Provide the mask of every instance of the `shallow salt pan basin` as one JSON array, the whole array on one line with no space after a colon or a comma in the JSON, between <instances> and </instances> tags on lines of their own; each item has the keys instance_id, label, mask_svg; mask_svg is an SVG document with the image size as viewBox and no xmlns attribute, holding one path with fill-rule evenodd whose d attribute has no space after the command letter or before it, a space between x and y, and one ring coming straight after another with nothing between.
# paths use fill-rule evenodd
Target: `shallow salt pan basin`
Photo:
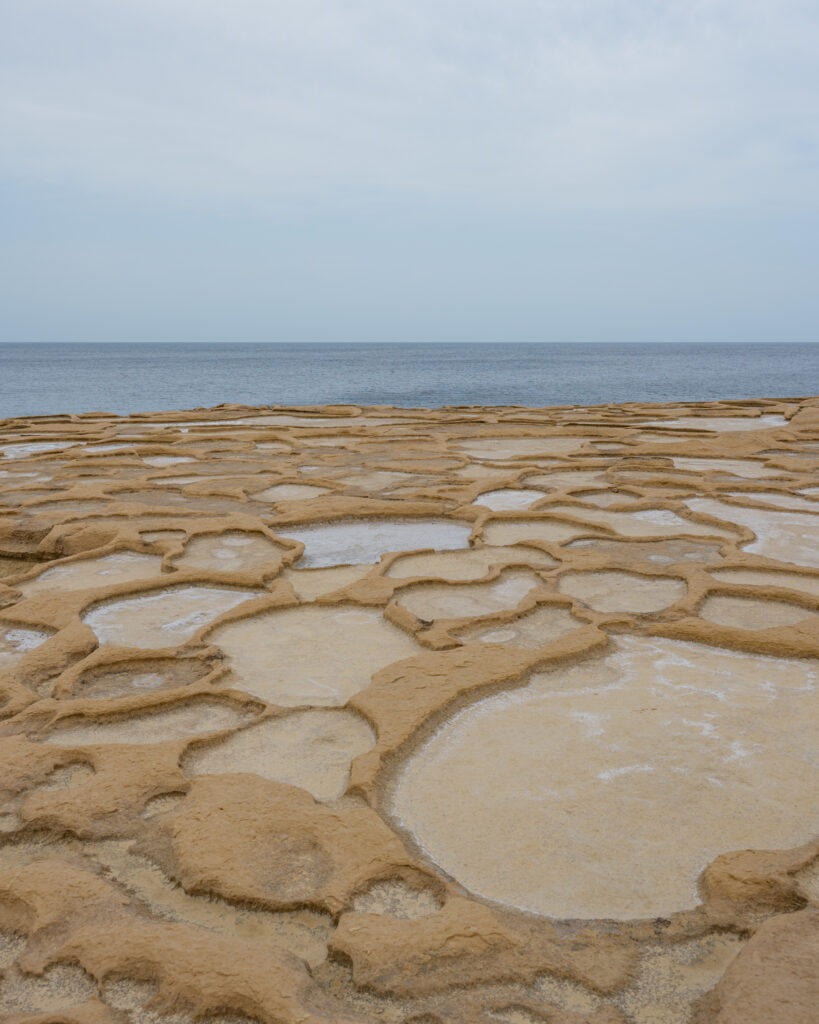
<instances>
[{"instance_id":1,"label":"shallow salt pan basin","mask_svg":"<svg viewBox=\"0 0 819 1024\"><path fill-rule=\"evenodd\" d=\"M8 459L16 459L39 454L50 451L61 451L76 445L78 442L48 442L14 443L3 446L0 446L0 452Z\"/></svg>"},{"instance_id":2,"label":"shallow salt pan basin","mask_svg":"<svg viewBox=\"0 0 819 1024\"><path fill-rule=\"evenodd\" d=\"M93 719L73 718L58 726L44 738L44 742L68 747L114 743L135 744L159 743L192 735L236 728L249 718L226 703L205 699L196 699L168 709L122 716Z\"/></svg>"},{"instance_id":3,"label":"shallow salt pan basin","mask_svg":"<svg viewBox=\"0 0 819 1024\"><path fill-rule=\"evenodd\" d=\"M354 565L352 566L336 566L314 569L287 570L282 576L293 588L300 600L307 602L350 585L369 573L373 565Z\"/></svg>"},{"instance_id":4,"label":"shallow salt pan basin","mask_svg":"<svg viewBox=\"0 0 819 1024\"><path fill-rule=\"evenodd\" d=\"M305 500L319 496L328 492L327 488L303 484L279 484L255 493L250 496L257 500L275 502L293 500Z\"/></svg>"},{"instance_id":5,"label":"shallow salt pan basin","mask_svg":"<svg viewBox=\"0 0 819 1024\"><path fill-rule=\"evenodd\" d=\"M102 454L113 451L126 450L133 450L135 445L126 443L112 443L114 444L92 445L85 445L85 453L89 455Z\"/></svg>"},{"instance_id":6,"label":"shallow salt pan basin","mask_svg":"<svg viewBox=\"0 0 819 1024\"><path fill-rule=\"evenodd\" d=\"M86 672L74 686L73 695L78 697L98 699L133 695L186 686L208 674L209 666L195 659L167 657L167 658L135 661L97 667Z\"/></svg>"},{"instance_id":7,"label":"shallow salt pan basin","mask_svg":"<svg viewBox=\"0 0 819 1024\"><path fill-rule=\"evenodd\" d=\"M461 443L457 446L465 454L474 458L503 459L542 454L547 455L564 454L578 450L585 442L585 437L558 437L530 438L490 438Z\"/></svg>"},{"instance_id":8,"label":"shallow salt pan basin","mask_svg":"<svg viewBox=\"0 0 819 1024\"><path fill-rule=\"evenodd\" d=\"M583 624L573 617L569 611L560 607L542 606L509 622L489 626L485 624L459 629L455 634L462 642L479 642L495 644L502 644L529 649L539 649L580 627Z\"/></svg>"},{"instance_id":9,"label":"shallow salt pan basin","mask_svg":"<svg viewBox=\"0 0 819 1024\"><path fill-rule=\"evenodd\" d=\"M515 469L486 466L479 464L472 464L453 471L453 475L471 480L478 480L498 478L507 478L514 475Z\"/></svg>"},{"instance_id":10,"label":"shallow salt pan basin","mask_svg":"<svg viewBox=\"0 0 819 1024\"><path fill-rule=\"evenodd\" d=\"M727 496L735 498L742 498L772 506L794 511L798 511L819 514L819 502L793 494L787 494L759 491L761 492L727 492ZM817 529L819 529L819 520L817 520Z\"/></svg>"},{"instance_id":11,"label":"shallow salt pan basin","mask_svg":"<svg viewBox=\"0 0 819 1024\"><path fill-rule=\"evenodd\" d=\"M547 567L556 564L552 556L533 548L510 546L506 547L485 547L452 552L434 553L419 553L400 557L393 562L386 574L389 578L433 577L453 581L477 580L486 576L491 566L524 563L537 567Z\"/></svg>"},{"instance_id":12,"label":"shallow salt pan basin","mask_svg":"<svg viewBox=\"0 0 819 1024\"><path fill-rule=\"evenodd\" d=\"M233 531L217 535L203 535L195 537L188 542L182 556L176 560L176 567L183 570L199 568L224 572L235 572L255 569L260 566L280 562L283 548L263 535Z\"/></svg>"},{"instance_id":13,"label":"shallow salt pan basin","mask_svg":"<svg viewBox=\"0 0 819 1024\"><path fill-rule=\"evenodd\" d=\"M634 559L645 560L662 565L673 564L679 562L694 562L711 563L720 561L719 544L685 540L674 540L632 541L600 538L576 540L566 546L571 549L585 549L591 552L620 560L630 561Z\"/></svg>"},{"instance_id":14,"label":"shallow salt pan basin","mask_svg":"<svg viewBox=\"0 0 819 1024\"><path fill-rule=\"evenodd\" d=\"M252 598L260 596L260 591L244 591L219 587L190 586L186 587L173 587L139 596L114 600L98 606L82 615L83 620L94 632L101 643L140 648L159 648L175 646L188 640L200 629L225 612Z\"/></svg>"},{"instance_id":15,"label":"shallow salt pan basin","mask_svg":"<svg viewBox=\"0 0 819 1024\"><path fill-rule=\"evenodd\" d=\"M285 717L253 725L218 742L193 748L184 758L183 767L187 775L247 772L306 789L317 799L327 801L341 797L347 787L351 760L370 749L375 744L375 736L369 724L360 716L351 711L319 709L292 713Z\"/></svg>"},{"instance_id":16,"label":"shallow salt pan basin","mask_svg":"<svg viewBox=\"0 0 819 1024\"><path fill-rule=\"evenodd\" d=\"M638 496L623 492L602 491L574 493L574 497L588 504L603 508L615 505L628 505L643 500L640 496Z\"/></svg>"},{"instance_id":17,"label":"shallow salt pan basin","mask_svg":"<svg viewBox=\"0 0 819 1024\"><path fill-rule=\"evenodd\" d=\"M545 494L541 491L521 489L501 489L482 493L475 500L473 504L481 505L495 511L513 510L526 508L543 498Z\"/></svg>"},{"instance_id":18,"label":"shallow salt pan basin","mask_svg":"<svg viewBox=\"0 0 819 1024\"><path fill-rule=\"evenodd\" d=\"M151 483L158 486L183 486L191 483L204 482L208 482L209 480L218 479L218 477L211 477L204 475L195 475L193 476L181 476L175 477L153 478Z\"/></svg>"},{"instance_id":19,"label":"shallow salt pan basin","mask_svg":"<svg viewBox=\"0 0 819 1024\"><path fill-rule=\"evenodd\" d=\"M603 470L559 470L553 473L545 473L527 476L525 482L527 486L533 486L541 487L551 490L580 487L592 484L605 483L605 474Z\"/></svg>"},{"instance_id":20,"label":"shallow salt pan basin","mask_svg":"<svg viewBox=\"0 0 819 1024\"><path fill-rule=\"evenodd\" d=\"M19 588L26 598L55 592L80 590L145 579L161 575L161 556L120 552L94 559L84 559L48 569L35 578L20 584Z\"/></svg>"},{"instance_id":21,"label":"shallow salt pan basin","mask_svg":"<svg viewBox=\"0 0 819 1024\"><path fill-rule=\"evenodd\" d=\"M223 648L235 678L234 686L269 702L283 706L341 706L355 693L369 685L373 672L395 661L417 655L422 651L409 636L382 618L381 612L350 607L325 607L307 606L272 611L217 628L207 639Z\"/></svg>"},{"instance_id":22,"label":"shallow salt pan basin","mask_svg":"<svg viewBox=\"0 0 819 1024\"><path fill-rule=\"evenodd\" d=\"M541 520L528 520L490 521L485 524L483 531L483 540L488 545L507 546L531 540L558 543L572 539L594 531L593 527L589 528L556 520L543 519Z\"/></svg>"},{"instance_id":23,"label":"shallow salt pan basin","mask_svg":"<svg viewBox=\"0 0 819 1024\"><path fill-rule=\"evenodd\" d=\"M421 584L398 596L397 603L425 622L445 618L462 618L482 616L495 612L515 608L529 592L540 585L540 579L529 572L507 571L494 581L478 584L469 584L455 587L444 584Z\"/></svg>"},{"instance_id":24,"label":"shallow salt pan basin","mask_svg":"<svg viewBox=\"0 0 819 1024\"><path fill-rule=\"evenodd\" d=\"M791 589L814 595L819 597L819 576L806 576L796 573L791 573L769 570L728 569L711 571L711 575L718 581L734 584L758 586L770 586Z\"/></svg>"},{"instance_id":25,"label":"shallow salt pan basin","mask_svg":"<svg viewBox=\"0 0 819 1024\"><path fill-rule=\"evenodd\" d=\"M780 601L724 595L710 595L702 604L699 613L702 618L717 624L742 629L756 630L791 625L809 618L813 613L810 609Z\"/></svg>"},{"instance_id":26,"label":"shallow salt pan basin","mask_svg":"<svg viewBox=\"0 0 819 1024\"><path fill-rule=\"evenodd\" d=\"M9 668L21 660L27 652L33 650L48 639L50 634L42 631L24 628L9 624L0 623L0 671Z\"/></svg>"},{"instance_id":27,"label":"shallow salt pan basin","mask_svg":"<svg viewBox=\"0 0 819 1024\"><path fill-rule=\"evenodd\" d=\"M157 467L162 467L185 463L189 463L195 461L192 457L172 456L150 456L148 457L143 457L142 461L148 466Z\"/></svg>"},{"instance_id":28,"label":"shallow salt pan basin","mask_svg":"<svg viewBox=\"0 0 819 1024\"><path fill-rule=\"evenodd\" d=\"M749 459L735 459L682 457L672 457L674 467L684 470L704 473L712 471L749 478L760 478L781 476L784 471L765 466L762 462Z\"/></svg>"},{"instance_id":29,"label":"shallow salt pan basin","mask_svg":"<svg viewBox=\"0 0 819 1024\"><path fill-rule=\"evenodd\" d=\"M620 612L647 613L663 609L679 600L686 594L687 588L684 581L670 577L652 577L614 570L593 572L569 572L560 577L558 588L560 592L576 598L593 609L602 612Z\"/></svg>"},{"instance_id":30,"label":"shallow salt pan basin","mask_svg":"<svg viewBox=\"0 0 819 1024\"><path fill-rule=\"evenodd\" d=\"M693 510L748 527L756 536L756 540L743 545L745 551L786 562L815 567L819 567L819 527L815 515L746 508L707 498L689 499L686 503Z\"/></svg>"},{"instance_id":31,"label":"shallow salt pan basin","mask_svg":"<svg viewBox=\"0 0 819 1024\"><path fill-rule=\"evenodd\" d=\"M641 426L648 427L655 427L688 428L713 431L738 431L759 430L773 427L786 426L788 421L781 415L770 414L752 418L746 417L682 417L672 420L665 420L645 421Z\"/></svg>"},{"instance_id":32,"label":"shallow salt pan basin","mask_svg":"<svg viewBox=\"0 0 819 1024\"><path fill-rule=\"evenodd\" d=\"M373 491L377 491L399 486L419 479L415 474L396 471L376 471L364 472L339 478L341 483L348 487ZM427 482L425 477L422 482Z\"/></svg>"},{"instance_id":33,"label":"shallow salt pan basin","mask_svg":"<svg viewBox=\"0 0 819 1024\"><path fill-rule=\"evenodd\" d=\"M300 568L317 567L347 564L364 564L378 562L384 553L425 548L448 550L468 547L471 526L443 519L394 520L386 519L358 519L281 529L280 536L301 541L305 546L305 552L298 564Z\"/></svg>"},{"instance_id":34,"label":"shallow salt pan basin","mask_svg":"<svg viewBox=\"0 0 819 1024\"><path fill-rule=\"evenodd\" d=\"M570 506L555 506L549 509L556 514L565 514L591 524L605 526L613 529L622 536L639 536L644 537L678 535L694 535L719 536L735 538L735 533L716 526L709 526L686 519L667 509L651 509L632 512L613 512L605 510L594 511Z\"/></svg>"},{"instance_id":35,"label":"shallow salt pan basin","mask_svg":"<svg viewBox=\"0 0 819 1024\"><path fill-rule=\"evenodd\" d=\"M618 638L614 653L534 676L525 689L485 699L455 715L407 759L394 782L389 809L435 863L475 894L520 908L562 918L652 918L697 905L697 876L717 854L735 849L786 849L809 840L819 806L812 765L815 749L815 722L808 713L819 673L815 662L745 655L681 641Z\"/></svg>"}]
</instances>

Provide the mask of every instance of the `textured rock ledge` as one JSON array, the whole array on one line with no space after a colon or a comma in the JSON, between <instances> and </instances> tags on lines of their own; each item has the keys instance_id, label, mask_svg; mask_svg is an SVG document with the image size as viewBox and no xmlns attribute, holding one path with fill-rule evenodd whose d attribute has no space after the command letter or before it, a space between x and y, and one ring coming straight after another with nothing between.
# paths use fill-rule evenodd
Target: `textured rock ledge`
<instances>
[{"instance_id":1,"label":"textured rock ledge","mask_svg":"<svg viewBox=\"0 0 819 1024\"><path fill-rule=\"evenodd\" d=\"M119 418L105 413L0 421L0 1013L14 1022L327 1022L645 1024L813 1021L817 990L819 847L816 837L815 691L819 660L819 398L687 405L415 410L349 407L212 409ZM691 826L660 826L676 800L724 827L725 842L708 854ZM673 865L678 854L696 869L690 887ZM626 912L652 898L661 915ZM728 836L771 837L731 847ZM629 843L650 854L640 868ZM531 900L506 897L530 886ZM650 667L630 670L635 653Z\"/></svg>"}]
</instances>

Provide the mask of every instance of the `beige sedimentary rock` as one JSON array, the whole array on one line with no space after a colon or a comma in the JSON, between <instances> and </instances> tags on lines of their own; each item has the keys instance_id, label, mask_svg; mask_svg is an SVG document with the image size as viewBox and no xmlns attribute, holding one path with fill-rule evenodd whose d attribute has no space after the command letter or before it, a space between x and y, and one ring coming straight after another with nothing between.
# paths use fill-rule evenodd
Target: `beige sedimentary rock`
<instances>
[{"instance_id":1,"label":"beige sedimentary rock","mask_svg":"<svg viewBox=\"0 0 819 1024\"><path fill-rule=\"evenodd\" d=\"M47 417L0 422L0 1019L17 1024L324 1024L692 1024L806 1023L815 1017L819 851L815 834L815 692L819 676L819 399L688 405L536 409L239 408L156 415Z\"/></svg>"}]
</instances>

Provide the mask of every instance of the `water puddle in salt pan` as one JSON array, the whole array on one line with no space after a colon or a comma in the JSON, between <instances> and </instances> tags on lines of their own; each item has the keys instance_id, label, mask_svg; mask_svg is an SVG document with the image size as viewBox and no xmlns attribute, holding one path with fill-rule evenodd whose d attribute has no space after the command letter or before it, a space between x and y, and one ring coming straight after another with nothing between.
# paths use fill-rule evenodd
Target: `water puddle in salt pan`
<instances>
[{"instance_id":1,"label":"water puddle in salt pan","mask_svg":"<svg viewBox=\"0 0 819 1024\"><path fill-rule=\"evenodd\" d=\"M221 478L203 475L195 475L193 476L187 476L167 477L159 478L155 477L150 480L152 484L160 486L184 486L191 483L203 482L207 482Z\"/></svg>"},{"instance_id":2,"label":"water puddle in salt pan","mask_svg":"<svg viewBox=\"0 0 819 1024\"><path fill-rule=\"evenodd\" d=\"M567 609L553 606L541 606L527 614L502 624L472 626L458 630L454 633L461 642L478 642L507 645L529 649L541 648L583 625Z\"/></svg>"},{"instance_id":3,"label":"water puddle in salt pan","mask_svg":"<svg viewBox=\"0 0 819 1024\"><path fill-rule=\"evenodd\" d=\"M770 586L791 589L814 595L819 597L819 576L809 576L796 573L792 573L769 570L727 569L714 571L711 574L716 580L732 584L759 586Z\"/></svg>"},{"instance_id":4,"label":"water puddle in salt pan","mask_svg":"<svg viewBox=\"0 0 819 1024\"><path fill-rule=\"evenodd\" d=\"M781 601L723 595L710 595L703 603L699 612L700 617L717 624L742 629L756 630L791 625L809 618L816 613L807 608Z\"/></svg>"},{"instance_id":5,"label":"water puddle in salt pan","mask_svg":"<svg viewBox=\"0 0 819 1024\"><path fill-rule=\"evenodd\" d=\"M308 602L354 583L369 573L373 566L367 565L340 566L312 569L287 570L281 575L293 588L300 601Z\"/></svg>"},{"instance_id":6,"label":"water puddle in salt pan","mask_svg":"<svg viewBox=\"0 0 819 1024\"><path fill-rule=\"evenodd\" d=\"M427 548L438 550L448 550L468 547L471 526L444 519L372 519L344 520L330 523L326 522L293 528L284 526L280 532L281 537L298 540L305 544L305 551L298 564L300 568L353 564L376 563L384 553Z\"/></svg>"},{"instance_id":7,"label":"water puddle in salt pan","mask_svg":"<svg viewBox=\"0 0 819 1024\"><path fill-rule=\"evenodd\" d=\"M601 470L559 470L552 473L544 473L527 476L525 480L526 485L546 488L548 490L556 490L579 487L589 485L605 483L605 472Z\"/></svg>"},{"instance_id":8,"label":"water puddle in salt pan","mask_svg":"<svg viewBox=\"0 0 819 1024\"><path fill-rule=\"evenodd\" d=\"M225 703L205 698L192 700L172 708L120 716L105 716L96 718L72 717L59 724L43 738L45 743L68 747L114 743L119 744L145 744L158 743L203 733L218 732L235 728L248 721L250 716Z\"/></svg>"},{"instance_id":9,"label":"water puddle in salt pan","mask_svg":"<svg viewBox=\"0 0 819 1024\"><path fill-rule=\"evenodd\" d=\"M253 725L218 742L193 748L184 756L183 767L187 775L246 772L306 789L317 799L326 801L339 799L347 787L351 760L370 749L375 743L375 733L362 717L350 711L321 709L297 712L284 717Z\"/></svg>"},{"instance_id":10,"label":"water puddle in salt pan","mask_svg":"<svg viewBox=\"0 0 819 1024\"><path fill-rule=\"evenodd\" d=\"M165 658L142 660L98 667L84 673L73 689L73 696L95 699L102 699L142 693L190 685L207 674L210 668L208 664L192 658Z\"/></svg>"},{"instance_id":11,"label":"water puddle in salt pan","mask_svg":"<svg viewBox=\"0 0 819 1024\"><path fill-rule=\"evenodd\" d=\"M576 598L596 611L646 613L663 609L685 596L687 589L685 581L668 577L650 577L622 571L600 571L596 572L568 572L561 576L557 586L560 592Z\"/></svg>"},{"instance_id":12,"label":"water puddle in salt pan","mask_svg":"<svg viewBox=\"0 0 819 1024\"><path fill-rule=\"evenodd\" d=\"M191 462L196 461L192 457L172 456L145 456L142 460L146 465L154 467L162 467Z\"/></svg>"},{"instance_id":13,"label":"water puddle in salt pan","mask_svg":"<svg viewBox=\"0 0 819 1024\"><path fill-rule=\"evenodd\" d=\"M686 519L669 510L663 509L650 509L631 512L615 512L604 510L594 511L568 506L554 506L549 509L551 513L570 515L582 521L611 528L623 536L643 536L648 537L675 534L719 536L735 538L736 534L728 530L715 526L709 526Z\"/></svg>"},{"instance_id":14,"label":"water puddle in salt pan","mask_svg":"<svg viewBox=\"0 0 819 1024\"><path fill-rule=\"evenodd\" d=\"M697 876L717 854L731 850L791 848L808 840L819 806L812 768L816 724L807 712L819 677L817 662L755 656L676 641L625 637L616 639L613 653L534 675L524 689L487 698L456 714L408 757L393 782L390 812L413 835L429 857L462 885L481 896L530 911L565 918L652 918L697 905Z\"/></svg>"},{"instance_id":15,"label":"water puddle in salt pan","mask_svg":"<svg viewBox=\"0 0 819 1024\"><path fill-rule=\"evenodd\" d=\"M515 608L529 592L541 584L541 580L529 571L505 571L498 579L485 583L454 586L436 583L413 586L405 592L398 593L397 603L411 612L422 621L433 621L437 619L476 617Z\"/></svg>"},{"instance_id":16,"label":"water puddle in salt pan","mask_svg":"<svg viewBox=\"0 0 819 1024\"><path fill-rule=\"evenodd\" d=\"M83 621L93 630L101 643L140 648L159 648L175 646L188 640L200 629L225 612L252 598L259 596L261 592L202 586L173 587L139 596L114 600L96 606L82 616Z\"/></svg>"},{"instance_id":17,"label":"water puddle in salt pan","mask_svg":"<svg viewBox=\"0 0 819 1024\"><path fill-rule=\"evenodd\" d=\"M641 496L633 495L629 493L614 491L575 492L573 496L587 504L594 505L601 508L605 508L616 505L628 505L643 500Z\"/></svg>"},{"instance_id":18,"label":"water puddle in salt pan","mask_svg":"<svg viewBox=\"0 0 819 1024\"><path fill-rule=\"evenodd\" d=\"M25 628L9 624L0 623L0 670L10 668L22 659L26 653L33 650L48 639L50 634L42 631Z\"/></svg>"},{"instance_id":19,"label":"water puddle in salt pan","mask_svg":"<svg viewBox=\"0 0 819 1024\"><path fill-rule=\"evenodd\" d=\"M220 534L196 536L187 543L183 553L175 562L175 566L182 571L198 568L223 572L237 572L254 569L260 566L280 563L283 549L273 541L263 535L233 531Z\"/></svg>"},{"instance_id":20,"label":"water puddle in salt pan","mask_svg":"<svg viewBox=\"0 0 819 1024\"><path fill-rule=\"evenodd\" d=\"M350 607L327 607L306 606L271 611L217 628L207 639L223 648L235 678L234 686L272 703L284 706L307 705L342 706L355 693L368 686L373 673L392 662L420 654L420 649L410 637L384 619L380 612Z\"/></svg>"},{"instance_id":21,"label":"water puddle in salt pan","mask_svg":"<svg viewBox=\"0 0 819 1024\"><path fill-rule=\"evenodd\" d=\"M808 566L819 567L819 531L815 515L746 508L707 498L695 498L685 502L692 510L745 526L756 534L756 541L742 545L746 552L760 554L773 559Z\"/></svg>"},{"instance_id":22,"label":"water puddle in salt pan","mask_svg":"<svg viewBox=\"0 0 819 1024\"><path fill-rule=\"evenodd\" d=\"M501 459L509 459L534 455L561 455L578 450L588 439L581 437L573 437L558 436L539 438L489 438L460 443L458 446L463 453L474 458Z\"/></svg>"},{"instance_id":23,"label":"water puddle in salt pan","mask_svg":"<svg viewBox=\"0 0 819 1024\"><path fill-rule=\"evenodd\" d=\"M498 478L508 478L515 475L518 470L508 467L502 468L479 464L473 464L455 470L453 475L470 480L480 480Z\"/></svg>"},{"instance_id":24,"label":"water puddle in salt pan","mask_svg":"<svg viewBox=\"0 0 819 1024\"><path fill-rule=\"evenodd\" d=\"M294 484L280 484L252 494L251 497L256 500L273 502L310 499L327 493L327 488L310 485Z\"/></svg>"},{"instance_id":25,"label":"water puddle in salt pan","mask_svg":"<svg viewBox=\"0 0 819 1024\"><path fill-rule=\"evenodd\" d=\"M481 505L495 511L502 511L526 508L545 497L544 492L535 490L517 489L501 489L482 493L474 500L473 504Z\"/></svg>"},{"instance_id":26,"label":"water puddle in salt pan","mask_svg":"<svg viewBox=\"0 0 819 1024\"><path fill-rule=\"evenodd\" d=\"M402 484L413 483L425 484L431 482L429 478L419 477L414 474L397 471L385 471L376 470L369 472L363 472L341 477L339 481L348 487L370 491L378 491L399 486Z\"/></svg>"},{"instance_id":27,"label":"water puddle in salt pan","mask_svg":"<svg viewBox=\"0 0 819 1024\"><path fill-rule=\"evenodd\" d=\"M719 472L747 478L760 478L782 476L782 470L764 466L763 462L749 459L733 459L690 457L674 457L672 460L675 467L684 470L704 473L709 472Z\"/></svg>"},{"instance_id":28,"label":"water puddle in salt pan","mask_svg":"<svg viewBox=\"0 0 819 1024\"><path fill-rule=\"evenodd\" d=\"M77 442L22 442L0 446L0 452L8 459L15 459L24 458L30 455L35 455L51 451L60 451L74 446Z\"/></svg>"},{"instance_id":29,"label":"water puddle in salt pan","mask_svg":"<svg viewBox=\"0 0 819 1024\"><path fill-rule=\"evenodd\" d=\"M94 559L83 559L48 569L35 578L20 584L18 588L26 598L55 592L80 590L142 580L161 575L162 556L133 553L119 552Z\"/></svg>"},{"instance_id":30,"label":"water puddle in salt pan","mask_svg":"<svg viewBox=\"0 0 819 1024\"><path fill-rule=\"evenodd\" d=\"M808 512L819 515L819 502L793 494L758 491L739 491L737 492L725 492L727 497L746 499L753 502L799 512ZM817 529L819 529L819 520L817 520Z\"/></svg>"},{"instance_id":31,"label":"water puddle in salt pan","mask_svg":"<svg viewBox=\"0 0 819 1024\"><path fill-rule=\"evenodd\" d=\"M788 421L782 415L770 414L757 417L702 417L692 416L666 420L644 421L642 426L651 427L685 428L714 431L742 431L767 429L773 427L787 426Z\"/></svg>"},{"instance_id":32,"label":"water puddle in salt pan","mask_svg":"<svg viewBox=\"0 0 819 1024\"><path fill-rule=\"evenodd\" d=\"M579 539L566 546L571 549L585 549L598 554L622 561L645 560L663 565L685 562L713 563L720 560L719 544L684 540L632 541L602 539Z\"/></svg>"},{"instance_id":33,"label":"water puddle in salt pan","mask_svg":"<svg viewBox=\"0 0 819 1024\"><path fill-rule=\"evenodd\" d=\"M495 547L487 547L440 553L418 553L400 557L393 562L385 575L392 578L431 577L453 581L477 580L486 576L491 566L525 563L534 567L548 567L556 564L555 559L538 549L521 546Z\"/></svg>"},{"instance_id":34,"label":"water puddle in salt pan","mask_svg":"<svg viewBox=\"0 0 819 1024\"><path fill-rule=\"evenodd\" d=\"M553 543L559 543L596 531L592 528L551 519L542 519L538 520L492 520L486 523L483 530L484 544L501 546L512 545L528 541L541 541Z\"/></svg>"}]
</instances>

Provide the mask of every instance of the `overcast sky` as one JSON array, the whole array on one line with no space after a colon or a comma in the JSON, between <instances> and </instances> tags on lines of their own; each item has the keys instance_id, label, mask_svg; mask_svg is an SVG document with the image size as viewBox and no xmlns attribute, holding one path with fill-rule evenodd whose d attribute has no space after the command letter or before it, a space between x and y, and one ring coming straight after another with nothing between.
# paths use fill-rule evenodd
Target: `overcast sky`
<instances>
[{"instance_id":1,"label":"overcast sky","mask_svg":"<svg viewBox=\"0 0 819 1024\"><path fill-rule=\"evenodd\" d=\"M819 5L813 0L259 0L0 0L0 341L819 341Z\"/></svg>"}]
</instances>

